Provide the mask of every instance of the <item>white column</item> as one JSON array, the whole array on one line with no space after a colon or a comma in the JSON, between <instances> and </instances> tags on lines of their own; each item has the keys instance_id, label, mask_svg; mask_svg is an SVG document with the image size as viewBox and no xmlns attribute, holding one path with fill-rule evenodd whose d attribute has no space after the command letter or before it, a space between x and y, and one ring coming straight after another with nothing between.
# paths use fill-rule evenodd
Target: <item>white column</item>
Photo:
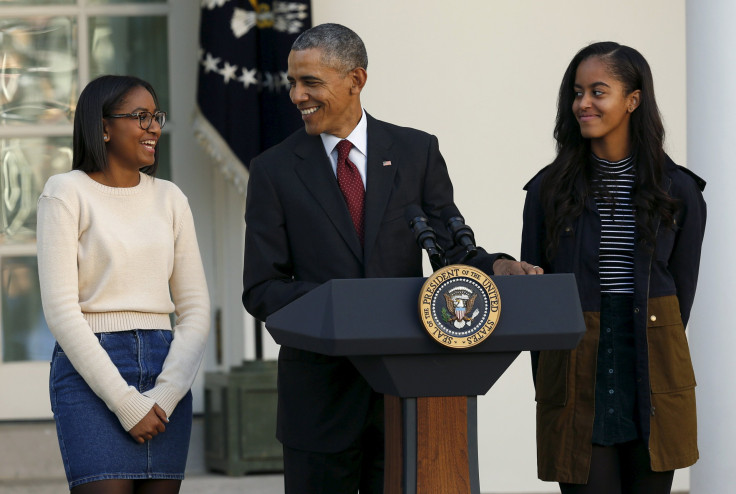
<instances>
[{"instance_id":1,"label":"white column","mask_svg":"<svg viewBox=\"0 0 736 494\"><path fill-rule=\"evenodd\" d=\"M733 308L736 291L736 217L736 152L736 12L736 3L732 0L686 0L687 48L687 166L707 180L705 195L708 206L708 216L697 295L689 327L689 335L698 386L697 396L700 460L691 470L691 494L719 494L734 491L736 483L736 434L734 377L736 373L736 334Z\"/></svg>"}]
</instances>

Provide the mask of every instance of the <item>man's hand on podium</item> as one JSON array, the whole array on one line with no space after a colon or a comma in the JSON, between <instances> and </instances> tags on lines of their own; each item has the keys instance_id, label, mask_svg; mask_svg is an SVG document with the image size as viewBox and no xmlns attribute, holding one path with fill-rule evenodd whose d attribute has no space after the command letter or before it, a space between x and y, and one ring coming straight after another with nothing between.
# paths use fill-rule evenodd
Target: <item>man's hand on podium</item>
<instances>
[{"instance_id":1,"label":"man's hand on podium","mask_svg":"<svg viewBox=\"0 0 736 494\"><path fill-rule=\"evenodd\" d=\"M543 274L544 272L542 268L538 266L530 264L524 261L520 262L508 259L498 259L494 262L493 267L494 275L532 275Z\"/></svg>"}]
</instances>

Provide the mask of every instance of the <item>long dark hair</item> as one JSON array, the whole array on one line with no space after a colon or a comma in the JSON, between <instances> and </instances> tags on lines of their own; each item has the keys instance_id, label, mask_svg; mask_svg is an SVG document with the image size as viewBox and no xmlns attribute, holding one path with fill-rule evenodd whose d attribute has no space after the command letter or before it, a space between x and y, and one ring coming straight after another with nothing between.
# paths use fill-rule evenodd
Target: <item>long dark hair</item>
<instances>
[{"instance_id":1,"label":"long dark hair","mask_svg":"<svg viewBox=\"0 0 736 494\"><path fill-rule=\"evenodd\" d=\"M600 42L589 45L578 52L567 67L560 86L556 122L554 133L558 155L546 171L542 184L542 202L545 212L547 241L546 252L548 259L553 256L558 244L561 232L582 213L585 201L591 192L592 169L589 165L591 153L590 140L582 137L579 124L572 110L575 94L574 85L578 66L586 59L597 57L606 65L610 75L624 85L625 95L640 89L640 105L630 116L629 133L632 153L636 166L636 178L632 194L633 203L636 209L636 224L639 237L651 250L654 246L658 219L666 225L672 225L676 203L661 186L666 154L663 149L664 129L656 102L651 71L647 62L637 50L614 42Z\"/></svg>"},{"instance_id":2,"label":"long dark hair","mask_svg":"<svg viewBox=\"0 0 736 494\"><path fill-rule=\"evenodd\" d=\"M108 167L107 154L103 139L103 118L108 115L115 114L124 101L128 93L136 87L144 87L152 96L158 109L158 99L152 86L147 82L134 76L104 75L93 80L86 86L80 95L75 113L73 132L73 158L72 169L88 172L105 171ZM155 160L152 165L141 168L141 172L154 176L158 166L159 149L156 145L155 154Z\"/></svg>"}]
</instances>

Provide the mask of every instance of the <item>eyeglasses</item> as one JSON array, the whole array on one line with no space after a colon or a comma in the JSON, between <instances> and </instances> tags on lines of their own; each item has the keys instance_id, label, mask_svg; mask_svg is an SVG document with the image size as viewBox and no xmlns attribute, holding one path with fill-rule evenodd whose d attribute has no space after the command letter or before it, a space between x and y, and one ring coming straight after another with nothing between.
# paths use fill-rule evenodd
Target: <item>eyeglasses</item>
<instances>
[{"instance_id":1,"label":"eyeglasses","mask_svg":"<svg viewBox=\"0 0 736 494\"><path fill-rule=\"evenodd\" d=\"M139 125L142 130L148 130L153 122L154 118L162 129L166 122L166 112L162 111L157 111L153 113L146 111L140 111L142 112L109 115L105 118L137 118L139 121Z\"/></svg>"}]
</instances>

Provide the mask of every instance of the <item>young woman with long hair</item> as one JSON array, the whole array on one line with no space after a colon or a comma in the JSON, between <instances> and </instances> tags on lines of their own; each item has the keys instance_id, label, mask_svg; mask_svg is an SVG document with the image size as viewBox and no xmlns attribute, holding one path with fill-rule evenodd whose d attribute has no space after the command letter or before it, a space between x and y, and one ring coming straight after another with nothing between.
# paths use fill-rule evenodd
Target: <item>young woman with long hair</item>
<instances>
[{"instance_id":1,"label":"young woman with long hair","mask_svg":"<svg viewBox=\"0 0 736 494\"><path fill-rule=\"evenodd\" d=\"M557 142L557 157L527 184L521 257L542 267L546 273L575 273L587 330L577 348L571 351L544 351L532 354L537 406L538 476L543 480L559 482L562 493L645 494L670 493L674 469L687 467L697 460L694 378L685 332L695 293L706 214L702 193L705 182L688 170L678 166L663 152L664 130L654 94L653 81L649 65L637 50L610 41L588 45L577 53L566 70L560 87L554 136Z\"/></svg>"}]
</instances>

